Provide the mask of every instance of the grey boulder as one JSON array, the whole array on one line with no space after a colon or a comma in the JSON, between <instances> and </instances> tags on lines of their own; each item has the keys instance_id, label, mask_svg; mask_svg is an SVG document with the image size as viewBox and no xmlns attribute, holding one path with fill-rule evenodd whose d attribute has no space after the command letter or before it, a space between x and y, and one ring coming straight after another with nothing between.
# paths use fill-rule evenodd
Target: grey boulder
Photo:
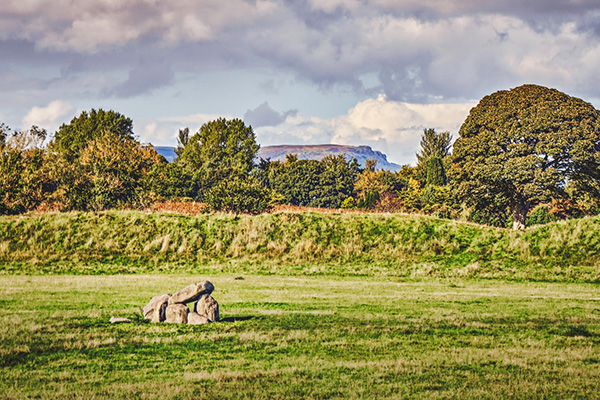
<instances>
[{"instance_id":1,"label":"grey boulder","mask_svg":"<svg viewBox=\"0 0 600 400\"><path fill-rule=\"evenodd\" d=\"M143 312L144 318L152 320L152 322L161 322L165 320L165 311L168 302L171 297L171 294L162 294L164 295L159 295L152 298L147 305L143 308Z\"/></svg>"},{"instance_id":2,"label":"grey boulder","mask_svg":"<svg viewBox=\"0 0 600 400\"><path fill-rule=\"evenodd\" d=\"M188 324L188 318L189 308L184 304L170 304L166 309L166 317L165 322L169 323L173 323Z\"/></svg>"},{"instance_id":3,"label":"grey boulder","mask_svg":"<svg viewBox=\"0 0 600 400\"><path fill-rule=\"evenodd\" d=\"M206 324L211 322L211 320L210 320L204 316L199 314L196 312L192 312L188 314L188 322L186 322L190 325L197 325Z\"/></svg>"},{"instance_id":4,"label":"grey boulder","mask_svg":"<svg viewBox=\"0 0 600 400\"><path fill-rule=\"evenodd\" d=\"M198 300L201 296L206 295L210 295L214 289L214 286L208 281L192 284L182 289L173 295L169 300L169 305L176 304L186 304Z\"/></svg>"},{"instance_id":5,"label":"grey boulder","mask_svg":"<svg viewBox=\"0 0 600 400\"><path fill-rule=\"evenodd\" d=\"M195 303L194 310L196 312L200 315L204 316L211 321L219 321L219 306L217 301L208 294L200 297L200 299Z\"/></svg>"}]
</instances>

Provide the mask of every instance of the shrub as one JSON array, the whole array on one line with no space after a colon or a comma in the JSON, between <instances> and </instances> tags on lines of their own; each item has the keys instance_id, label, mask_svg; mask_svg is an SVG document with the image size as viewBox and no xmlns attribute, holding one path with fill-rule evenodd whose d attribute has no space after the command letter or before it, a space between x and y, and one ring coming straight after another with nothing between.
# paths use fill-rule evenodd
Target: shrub
<instances>
[{"instance_id":1,"label":"shrub","mask_svg":"<svg viewBox=\"0 0 600 400\"><path fill-rule=\"evenodd\" d=\"M210 209L217 211L231 212L236 213L257 214L270 209L272 202L272 191L262 186L259 181L251 177L241 177L237 176L232 178L224 180L209 190L206 196L206 201Z\"/></svg>"},{"instance_id":2,"label":"shrub","mask_svg":"<svg viewBox=\"0 0 600 400\"><path fill-rule=\"evenodd\" d=\"M343 201L341 205L341 209L355 209L357 205L356 201L355 200L352 196L350 196Z\"/></svg>"},{"instance_id":3,"label":"shrub","mask_svg":"<svg viewBox=\"0 0 600 400\"><path fill-rule=\"evenodd\" d=\"M550 208L547 204L542 204L537 206L527 215L526 220L526 226L547 224L547 223L556 221L557 219L556 215L550 212Z\"/></svg>"}]
</instances>

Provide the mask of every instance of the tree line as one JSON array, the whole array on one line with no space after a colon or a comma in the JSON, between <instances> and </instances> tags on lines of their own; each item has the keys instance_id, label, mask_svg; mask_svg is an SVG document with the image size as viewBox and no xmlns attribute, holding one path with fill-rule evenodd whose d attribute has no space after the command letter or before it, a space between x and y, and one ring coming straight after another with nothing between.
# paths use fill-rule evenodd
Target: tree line
<instances>
[{"instance_id":1,"label":"tree line","mask_svg":"<svg viewBox=\"0 0 600 400\"><path fill-rule=\"evenodd\" d=\"M134 136L132 120L115 111L93 110L84 112L59 128L45 146L47 132L34 126L26 131L14 131L0 123L0 214L16 214L39 209L99 211L116 208L144 208L160 200L192 200L205 203L207 209L240 213L260 213L277 204L317 207L426 213L446 218L459 218L490 225L519 227L566 218L597 214L600 210L600 113L590 104L555 90L533 85L524 85L511 90L497 92L483 98L463 123L454 145L450 133L424 129L415 167L406 165L398 172L378 170L375 160L368 160L365 166L343 156L328 156L320 160L304 160L289 154L284 161L255 159L259 146L252 128L239 119L219 119L206 123L193 135L188 128L179 130L176 161L169 163L149 145L141 143Z\"/></svg>"}]
</instances>

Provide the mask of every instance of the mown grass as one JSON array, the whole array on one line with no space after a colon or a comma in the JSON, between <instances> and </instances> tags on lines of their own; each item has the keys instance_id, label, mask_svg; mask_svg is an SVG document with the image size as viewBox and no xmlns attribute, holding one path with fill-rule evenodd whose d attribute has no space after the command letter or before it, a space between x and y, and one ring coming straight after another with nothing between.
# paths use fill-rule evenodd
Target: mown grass
<instances>
[{"instance_id":1,"label":"mown grass","mask_svg":"<svg viewBox=\"0 0 600 400\"><path fill-rule=\"evenodd\" d=\"M446 398L600 398L600 300L596 284L482 281L457 279L431 279L420 281L349 277L325 277L243 276L219 274L211 276L186 275L24 276L0 276L0 399L42 398L145 398L269 399L296 398L321 399ZM219 301L224 322L200 326L139 323L110 325L109 316L134 316L151 296L175 290L200 279L210 279L215 285L214 297Z\"/></svg>"},{"instance_id":2,"label":"mown grass","mask_svg":"<svg viewBox=\"0 0 600 400\"><path fill-rule=\"evenodd\" d=\"M519 232L424 216L395 214L288 213L284 212L254 216L238 216L222 214L191 215L126 211L112 211L100 213L53 213L0 218L0 273L75 273L79 274L176 272L280 274L287 275L350 275L416 277L470 277L527 280L600 282L600 217L564 221L535 227Z\"/></svg>"}]
</instances>

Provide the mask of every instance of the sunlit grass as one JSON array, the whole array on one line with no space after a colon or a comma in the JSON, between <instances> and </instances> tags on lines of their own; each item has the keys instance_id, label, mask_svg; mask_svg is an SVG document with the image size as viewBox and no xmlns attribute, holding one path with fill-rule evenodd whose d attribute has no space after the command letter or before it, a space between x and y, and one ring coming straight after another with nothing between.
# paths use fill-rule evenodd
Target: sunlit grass
<instances>
[{"instance_id":1,"label":"sunlit grass","mask_svg":"<svg viewBox=\"0 0 600 400\"><path fill-rule=\"evenodd\" d=\"M377 278L231 275L218 273L212 275L0 276L0 398L225 398L522 398L600 398L600 294L595 284L482 281L432 278L421 281ZM200 326L137 323L109 325L110 316L133 317L153 295L175 291L192 282L207 279L214 283L224 322Z\"/></svg>"},{"instance_id":2,"label":"sunlit grass","mask_svg":"<svg viewBox=\"0 0 600 400\"><path fill-rule=\"evenodd\" d=\"M111 211L100 213L53 213L0 218L0 273L65 273L88 274L141 273L227 273L305 275L359 275L364 276L461 278L465 277L522 280L600 282L600 217L563 221L518 232L419 215L349 213L278 213L253 216L239 216L223 214L182 215L165 213L156 214L133 211Z\"/></svg>"}]
</instances>

